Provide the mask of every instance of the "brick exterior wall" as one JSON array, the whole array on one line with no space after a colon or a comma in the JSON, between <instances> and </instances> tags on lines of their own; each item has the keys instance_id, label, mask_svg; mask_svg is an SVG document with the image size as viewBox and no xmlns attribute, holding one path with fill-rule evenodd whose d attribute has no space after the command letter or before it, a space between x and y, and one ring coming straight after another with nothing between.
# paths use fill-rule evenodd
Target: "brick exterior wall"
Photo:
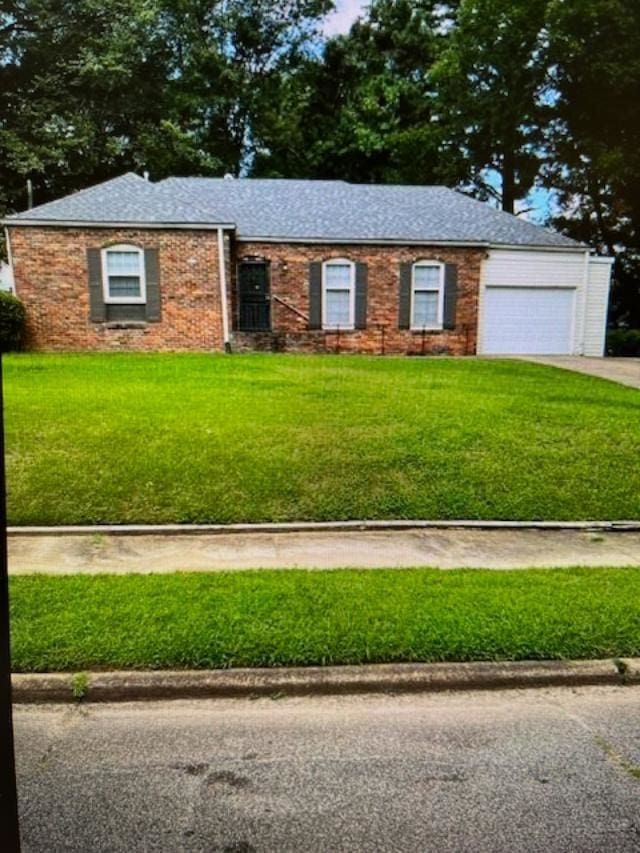
<instances>
[{"instance_id":1,"label":"brick exterior wall","mask_svg":"<svg viewBox=\"0 0 640 853\"><path fill-rule=\"evenodd\" d=\"M455 355L475 354L476 349L480 272L485 250L470 248L289 244L230 242L227 236L225 249L233 351L254 350L415 354L444 353ZM216 231L182 230L12 227L10 237L16 289L27 310L27 347L40 350L210 351L223 349ZM90 320L87 251L118 243L126 243L159 250L162 320L158 323L95 323ZM308 330L309 300L309 262L341 257L368 264L367 329L337 332ZM399 329L399 264L429 259L458 265L458 286L456 326L452 331L420 332ZM244 257L266 259L270 265L271 307L271 333L238 332L237 265Z\"/></svg>"},{"instance_id":2,"label":"brick exterior wall","mask_svg":"<svg viewBox=\"0 0 640 853\"><path fill-rule=\"evenodd\" d=\"M279 351L327 352L357 352L373 354L436 354L475 355L477 342L478 306L481 265L486 251L474 248L456 248L401 246L348 246L297 244L249 243L240 242L234 245L232 272L231 313L235 330L238 323L237 265L244 258L263 258L270 262L271 308L272 331L268 333L233 332L233 349L265 349ZM346 258L353 261L366 263L368 268L367 329L335 332L308 330L305 318L309 316L309 264L313 261L325 261L331 258ZM456 329L448 331L422 332L399 329L399 269L402 262L412 263L418 260L431 260L456 264L458 268L458 283Z\"/></svg>"},{"instance_id":3,"label":"brick exterior wall","mask_svg":"<svg viewBox=\"0 0 640 853\"><path fill-rule=\"evenodd\" d=\"M216 231L138 229L60 228L12 227L9 232L17 295L24 303L27 314L27 348L41 350L118 350L151 351L218 350L222 348L222 337ZM159 250L162 320L158 323L95 323L90 320L87 257L87 248L103 248L117 243L126 243Z\"/></svg>"}]
</instances>

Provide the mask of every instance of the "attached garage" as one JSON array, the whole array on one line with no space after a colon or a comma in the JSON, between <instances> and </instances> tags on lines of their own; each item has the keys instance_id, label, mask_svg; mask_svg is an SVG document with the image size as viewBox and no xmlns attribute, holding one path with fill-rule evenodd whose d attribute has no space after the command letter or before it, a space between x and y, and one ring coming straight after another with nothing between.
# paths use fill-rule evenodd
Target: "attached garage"
<instances>
[{"instance_id":1,"label":"attached garage","mask_svg":"<svg viewBox=\"0 0 640 853\"><path fill-rule=\"evenodd\" d=\"M490 355L603 355L604 348L607 306L611 274L612 260L592 257L586 248L552 250L547 248L507 249L495 247L489 250L482 269L479 311L479 353Z\"/></svg>"},{"instance_id":2,"label":"attached garage","mask_svg":"<svg viewBox=\"0 0 640 853\"><path fill-rule=\"evenodd\" d=\"M485 294L483 351L488 354L525 354L564 355L572 353L574 315L575 311L575 289L562 288L488 287Z\"/></svg>"}]
</instances>

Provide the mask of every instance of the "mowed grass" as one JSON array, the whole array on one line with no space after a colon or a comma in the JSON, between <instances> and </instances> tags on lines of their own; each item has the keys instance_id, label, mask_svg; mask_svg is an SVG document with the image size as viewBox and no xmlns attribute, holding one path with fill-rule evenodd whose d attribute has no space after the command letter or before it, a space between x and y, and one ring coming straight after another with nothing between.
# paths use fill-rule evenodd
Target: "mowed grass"
<instances>
[{"instance_id":1,"label":"mowed grass","mask_svg":"<svg viewBox=\"0 0 640 853\"><path fill-rule=\"evenodd\" d=\"M640 392L601 380L519 361L272 355L23 355L5 358L9 502L10 522L20 525L123 522L256 522L260 521L409 518L454 519L640 519Z\"/></svg>"},{"instance_id":2,"label":"mowed grass","mask_svg":"<svg viewBox=\"0 0 640 853\"><path fill-rule=\"evenodd\" d=\"M640 655L640 569L582 569L503 571L413 569L327 572L271 571L240 573L115 576L16 576L11 579L11 614L13 667L15 671L71 671L106 668L211 668L258 666L355 664L368 662L585 658Z\"/></svg>"}]
</instances>

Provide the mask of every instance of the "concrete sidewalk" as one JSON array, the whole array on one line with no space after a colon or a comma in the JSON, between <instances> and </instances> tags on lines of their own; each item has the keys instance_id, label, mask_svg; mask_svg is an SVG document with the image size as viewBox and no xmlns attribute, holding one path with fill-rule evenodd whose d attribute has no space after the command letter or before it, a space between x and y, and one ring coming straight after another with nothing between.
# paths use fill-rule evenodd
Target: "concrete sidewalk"
<instances>
[{"instance_id":1,"label":"concrete sidewalk","mask_svg":"<svg viewBox=\"0 0 640 853\"><path fill-rule=\"evenodd\" d=\"M640 566L640 531L601 531L554 529L492 529L426 528L422 529L279 532L241 532L168 535L139 535L102 533L35 535L24 533L9 536L9 561L11 574L47 573L52 574L79 573L166 573L176 571L213 571L267 568L274 569L398 568L420 566L448 569L464 567L502 569L536 567L589 566Z\"/></svg>"}]
</instances>

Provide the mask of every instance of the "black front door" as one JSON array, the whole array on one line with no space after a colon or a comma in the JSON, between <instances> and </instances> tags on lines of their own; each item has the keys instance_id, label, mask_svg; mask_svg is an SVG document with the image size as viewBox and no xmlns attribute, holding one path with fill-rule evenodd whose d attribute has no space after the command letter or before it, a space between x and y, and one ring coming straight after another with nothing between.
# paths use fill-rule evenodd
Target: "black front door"
<instances>
[{"instance_id":1,"label":"black front door","mask_svg":"<svg viewBox=\"0 0 640 853\"><path fill-rule=\"evenodd\" d=\"M270 331L269 267L265 261L244 261L239 264L238 275L239 313L238 319L240 331Z\"/></svg>"}]
</instances>

